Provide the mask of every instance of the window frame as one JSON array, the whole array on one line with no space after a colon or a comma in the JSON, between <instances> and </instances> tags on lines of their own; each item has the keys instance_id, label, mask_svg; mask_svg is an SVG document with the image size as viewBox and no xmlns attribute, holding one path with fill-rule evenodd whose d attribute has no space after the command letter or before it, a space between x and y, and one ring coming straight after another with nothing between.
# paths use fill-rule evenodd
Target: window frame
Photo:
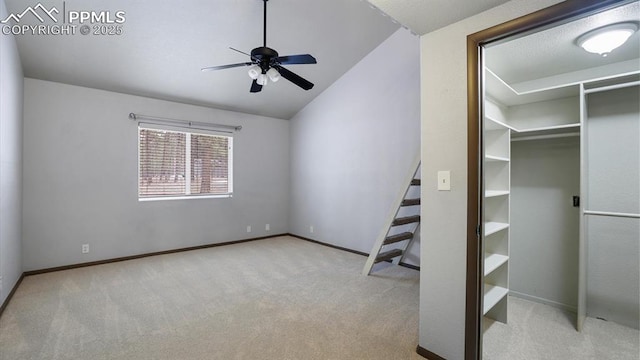
<instances>
[{"instance_id":1,"label":"window frame","mask_svg":"<svg viewBox=\"0 0 640 360\"><path fill-rule=\"evenodd\" d=\"M140 122L137 126L137 186L136 184L138 201L143 202L170 200L212 199L221 198L229 198L233 197L233 136L229 133L200 128L173 126L168 125L144 122ZM142 129L146 130L175 132L185 134L185 194L140 196L141 167L140 134ZM221 194L191 194L191 135L212 136L223 137L227 139L228 144L227 157L227 193Z\"/></svg>"}]
</instances>

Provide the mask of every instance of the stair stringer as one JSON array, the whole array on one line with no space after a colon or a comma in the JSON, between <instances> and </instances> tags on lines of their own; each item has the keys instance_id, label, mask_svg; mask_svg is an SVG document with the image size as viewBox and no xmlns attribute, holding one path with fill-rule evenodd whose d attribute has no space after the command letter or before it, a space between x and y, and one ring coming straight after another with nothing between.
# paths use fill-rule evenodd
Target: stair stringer
<instances>
[{"instance_id":1,"label":"stair stringer","mask_svg":"<svg viewBox=\"0 0 640 360\"><path fill-rule=\"evenodd\" d=\"M398 195L391 208L392 209L386 219L385 225L380 232L368 257L364 267L362 273L365 276L369 275L375 263L377 257L392 226L393 221L395 220L402 206L401 207L403 201L406 197L412 185L411 182L415 177L421 163L420 155L412 162L411 171L406 177L404 183L406 186ZM415 235L407 243L403 251L402 255L393 260L393 264L397 264L403 259L410 244L415 240ZM420 225L418 224L413 231L414 235Z\"/></svg>"}]
</instances>

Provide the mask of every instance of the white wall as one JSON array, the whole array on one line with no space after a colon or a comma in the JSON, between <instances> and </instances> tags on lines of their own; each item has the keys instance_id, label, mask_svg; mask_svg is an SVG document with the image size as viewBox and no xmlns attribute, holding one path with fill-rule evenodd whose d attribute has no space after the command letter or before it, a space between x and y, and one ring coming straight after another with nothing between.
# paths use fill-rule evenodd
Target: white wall
<instances>
[{"instance_id":1,"label":"white wall","mask_svg":"<svg viewBox=\"0 0 640 360\"><path fill-rule=\"evenodd\" d=\"M466 39L468 35L554 4L558 0L514 0L507 3L428 34L421 36L422 149L422 199L423 235L421 239L420 327L419 346L448 359L464 359L464 339L466 260L467 184L467 66ZM437 170L451 170L451 192L437 192Z\"/></svg>"},{"instance_id":2,"label":"white wall","mask_svg":"<svg viewBox=\"0 0 640 360\"><path fill-rule=\"evenodd\" d=\"M15 40L12 35L0 35L0 279L0 304L3 303L21 275L22 271L21 251L22 195L22 130L23 86L23 74ZM0 18L3 19L8 15L4 0L0 0Z\"/></svg>"},{"instance_id":3,"label":"white wall","mask_svg":"<svg viewBox=\"0 0 640 360\"><path fill-rule=\"evenodd\" d=\"M410 165L419 154L420 135L419 106L419 38L401 28L296 115L291 121L291 186L290 233L358 251L369 253L399 192L408 185L403 183L411 170ZM411 255L404 261L418 264L417 241ZM310 226L314 226L314 232L310 233Z\"/></svg>"},{"instance_id":4,"label":"white wall","mask_svg":"<svg viewBox=\"0 0 640 360\"><path fill-rule=\"evenodd\" d=\"M289 176L289 121L163 101L25 78L24 143L24 180L23 225L24 271L179 248L264 236L288 232ZM238 125L244 128L234 136L234 197L226 199L203 199L137 202L137 124L127 117L130 112L173 118ZM81 254L82 243L90 243L91 253ZM253 231L247 234L246 225L252 225ZM267 222L272 230L265 232Z\"/></svg>"}]
</instances>

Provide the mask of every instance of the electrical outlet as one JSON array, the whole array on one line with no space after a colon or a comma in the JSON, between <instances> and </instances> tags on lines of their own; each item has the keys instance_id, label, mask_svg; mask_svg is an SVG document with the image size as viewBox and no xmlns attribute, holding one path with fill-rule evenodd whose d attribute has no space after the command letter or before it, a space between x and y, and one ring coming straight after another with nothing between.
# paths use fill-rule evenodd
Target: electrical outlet
<instances>
[{"instance_id":1,"label":"electrical outlet","mask_svg":"<svg viewBox=\"0 0 640 360\"><path fill-rule=\"evenodd\" d=\"M270 231L270 224L266 224L265 226L265 230L268 231Z\"/></svg>"},{"instance_id":2,"label":"electrical outlet","mask_svg":"<svg viewBox=\"0 0 640 360\"><path fill-rule=\"evenodd\" d=\"M310 233L313 233L314 232L314 228L312 224L310 227Z\"/></svg>"},{"instance_id":3,"label":"electrical outlet","mask_svg":"<svg viewBox=\"0 0 640 360\"><path fill-rule=\"evenodd\" d=\"M82 244L82 253L85 254L89 253L90 251L90 249L89 244Z\"/></svg>"},{"instance_id":4,"label":"electrical outlet","mask_svg":"<svg viewBox=\"0 0 640 360\"><path fill-rule=\"evenodd\" d=\"M247 233L250 233L252 230L250 225L249 225L246 227Z\"/></svg>"}]
</instances>

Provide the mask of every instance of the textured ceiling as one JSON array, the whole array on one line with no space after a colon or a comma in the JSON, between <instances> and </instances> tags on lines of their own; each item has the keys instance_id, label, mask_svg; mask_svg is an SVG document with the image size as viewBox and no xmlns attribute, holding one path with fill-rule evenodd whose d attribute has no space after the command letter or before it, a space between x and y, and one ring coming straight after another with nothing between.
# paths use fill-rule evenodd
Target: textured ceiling
<instances>
[{"instance_id":1,"label":"textured ceiling","mask_svg":"<svg viewBox=\"0 0 640 360\"><path fill-rule=\"evenodd\" d=\"M640 32L636 32L623 46L613 51L606 57L586 52L576 44L576 40L581 34L608 24L630 21L638 22L640 18L640 2L636 1L613 9L519 38L488 47L485 54L486 66L504 81L517 89L519 84L531 82L537 79L558 77L564 74L586 70L590 73L595 73L593 69L608 66L612 68L630 68L622 64L630 65L636 69L640 68Z\"/></svg>"},{"instance_id":2,"label":"textured ceiling","mask_svg":"<svg viewBox=\"0 0 640 360\"><path fill-rule=\"evenodd\" d=\"M466 18L507 2L509 0L367 0L372 4L411 30L415 34L422 35Z\"/></svg>"}]
</instances>

